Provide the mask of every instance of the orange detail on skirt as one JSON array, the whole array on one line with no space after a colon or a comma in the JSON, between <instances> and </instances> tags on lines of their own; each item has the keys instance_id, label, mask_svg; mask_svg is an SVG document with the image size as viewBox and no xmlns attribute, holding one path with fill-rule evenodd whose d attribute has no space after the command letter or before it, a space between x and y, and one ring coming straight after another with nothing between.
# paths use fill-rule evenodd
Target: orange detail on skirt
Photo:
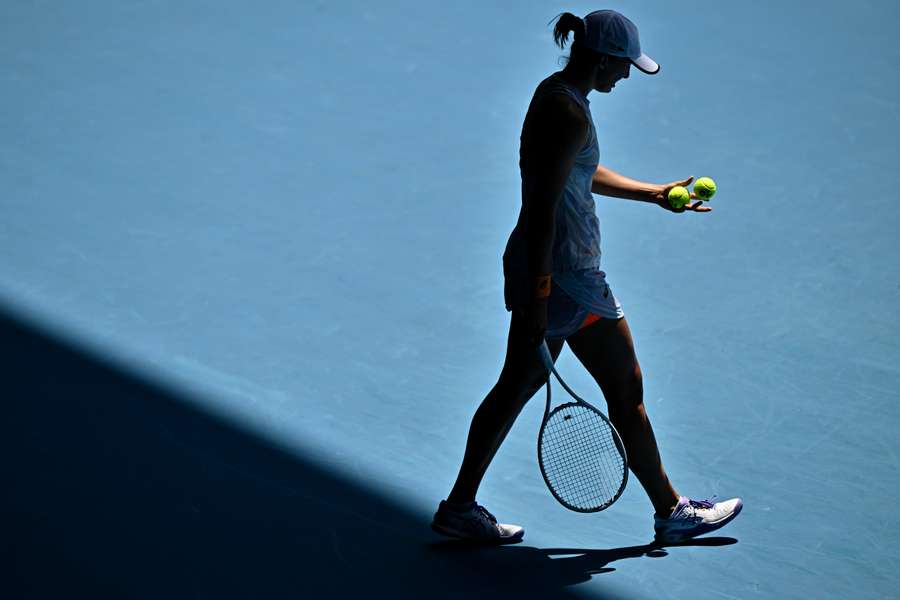
<instances>
[{"instance_id":1,"label":"orange detail on skirt","mask_svg":"<svg viewBox=\"0 0 900 600\"><path fill-rule=\"evenodd\" d=\"M579 330L603 318L603 317L597 315L593 313L589 313L583 322L579 327Z\"/></svg>"}]
</instances>

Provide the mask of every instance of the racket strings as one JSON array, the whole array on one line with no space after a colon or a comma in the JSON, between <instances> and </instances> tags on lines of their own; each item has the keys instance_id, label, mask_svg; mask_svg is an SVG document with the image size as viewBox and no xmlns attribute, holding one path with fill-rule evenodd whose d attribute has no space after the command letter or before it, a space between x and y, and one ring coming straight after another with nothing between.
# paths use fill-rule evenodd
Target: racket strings
<instances>
[{"instance_id":1,"label":"racket strings","mask_svg":"<svg viewBox=\"0 0 900 600\"><path fill-rule=\"evenodd\" d=\"M561 500L575 508L585 510L594 510L607 505L619 494L624 477L624 460L610 426L602 417L589 408L579 405L569 405L556 410L550 417L543 428L541 440L541 467L550 486Z\"/></svg>"}]
</instances>

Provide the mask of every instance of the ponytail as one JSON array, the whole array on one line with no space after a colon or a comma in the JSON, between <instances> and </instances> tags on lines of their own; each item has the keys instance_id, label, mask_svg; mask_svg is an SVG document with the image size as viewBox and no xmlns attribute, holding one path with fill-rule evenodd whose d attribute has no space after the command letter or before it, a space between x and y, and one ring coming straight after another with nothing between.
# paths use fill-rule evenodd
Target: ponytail
<instances>
[{"instance_id":1,"label":"ponytail","mask_svg":"<svg viewBox=\"0 0 900 600\"><path fill-rule=\"evenodd\" d=\"M568 36L570 32L574 32L573 44L580 42L585 34L585 25L582 19L571 13L565 12L552 19L550 22L556 21L553 32L553 37L556 44L563 50L568 40Z\"/></svg>"}]
</instances>

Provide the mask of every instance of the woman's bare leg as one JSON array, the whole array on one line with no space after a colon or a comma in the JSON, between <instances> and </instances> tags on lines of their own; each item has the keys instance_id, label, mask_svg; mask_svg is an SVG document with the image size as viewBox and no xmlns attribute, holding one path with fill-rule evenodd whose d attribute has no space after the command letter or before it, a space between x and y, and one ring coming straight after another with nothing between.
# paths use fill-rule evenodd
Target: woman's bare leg
<instances>
[{"instance_id":1,"label":"woman's bare leg","mask_svg":"<svg viewBox=\"0 0 900 600\"><path fill-rule=\"evenodd\" d=\"M638 479L648 495L658 516L668 517L676 507L679 497L672 485L663 467L654 434L643 403L642 375L627 322L623 319L602 319L582 329L566 340L573 352L599 385L607 402L609 416L623 440L628 457L629 467Z\"/></svg>"},{"instance_id":2,"label":"woman's bare leg","mask_svg":"<svg viewBox=\"0 0 900 600\"><path fill-rule=\"evenodd\" d=\"M497 382L487 395L475 413L471 424L463 461L456 481L447 499L449 503L460 504L474 500L479 486L489 465L523 407L547 380L548 373L540 360L536 349L526 339L522 317L514 311L511 318L505 362ZM549 340L548 345L554 360L559 356L563 340Z\"/></svg>"}]
</instances>

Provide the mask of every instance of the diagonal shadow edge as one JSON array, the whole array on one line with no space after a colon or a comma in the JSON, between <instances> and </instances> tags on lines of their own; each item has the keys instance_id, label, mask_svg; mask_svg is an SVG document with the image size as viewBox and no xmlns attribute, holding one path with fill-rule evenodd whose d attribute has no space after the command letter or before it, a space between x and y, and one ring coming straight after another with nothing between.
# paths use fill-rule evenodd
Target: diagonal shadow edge
<instances>
[{"instance_id":1,"label":"diagonal shadow edge","mask_svg":"<svg viewBox=\"0 0 900 600\"><path fill-rule=\"evenodd\" d=\"M520 598L523 593L551 593L556 597L578 597L567 586L591 578L584 573L558 567L536 548L469 549L459 552L436 551L427 517L307 459L294 455L232 423L205 412L185 396L52 333L10 307L0 306L0 337L3 405L0 509L3 515L0 596L22 598L71 596L74 592L99 597L246 597L324 594L341 597L382 590L398 597L451 598L470 593L488 593L497 598ZM619 597L593 585L591 597Z\"/></svg>"}]
</instances>

